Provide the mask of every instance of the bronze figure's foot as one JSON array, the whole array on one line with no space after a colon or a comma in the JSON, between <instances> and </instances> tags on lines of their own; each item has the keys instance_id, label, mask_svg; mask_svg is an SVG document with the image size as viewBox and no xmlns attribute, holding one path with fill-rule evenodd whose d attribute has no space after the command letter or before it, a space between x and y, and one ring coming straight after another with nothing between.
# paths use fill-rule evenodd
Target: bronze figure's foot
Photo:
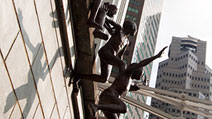
<instances>
[{"instance_id":1,"label":"bronze figure's foot","mask_svg":"<svg viewBox=\"0 0 212 119\"><path fill-rule=\"evenodd\" d=\"M94 119L96 118L97 107L92 103L91 102L88 106L89 111L91 115L91 118Z\"/></svg>"},{"instance_id":2,"label":"bronze figure's foot","mask_svg":"<svg viewBox=\"0 0 212 119\"><path fill-rule=\"evenodd\" d=\"M68 72L70 73L68 74L70 78L68 85L69 87L73 81L73 84L76 83L78 83L80 79L80 77L79 77L74 69L72 69Z\"/></svg>"},{"instance_id":3,"label":"bronze figure's foot","mask_svg":"<svg viewBox=\"0 0 212 119\"><path fill-rule=\"evenodd\" d=\"M90 28L91 27L97 28L103 30L102 26L101 26L94 21L93 21L89 19L88 18L87 24Z\"/></svg>"},{"instance_id":4,"label":"bronze figure's foot","mask_svg":"<svg viewBox=\"0 0 212 119\"><path fill-rule=\"evenodd\" d=\"M73 81L72 81L74 77L74 70L73 69L69 69L68 72L67 74L66 72L65 78L69 77L70 78L69 81L68 85L70 88L70 86Z\"/></svg>"},{"instance_id":5,"label":"bronze figure's foot","mask_svg":"<svg viewBox=\"0 0 212 119\"><path fill-rule=\"evenodd\" d=\"M80 77L76 72L75 70L72 70L71 74L73 78L72 81L73 79L73 93L78 93L80 86ZM69 87L71 83L69 81Z\"/></svg>"},{"instance_id":6,"label":"bronze figure's foot","mask_svg":"<svg viewBox=\"0 0 212 119\"><path fill-rule=\"evenodd\" d=\"M78 94L80 87L79 81L78 83L74 83L73 86L73 93Z\"/></svg>"},{"instance_id":7,"label":"bronze figure's foot","mask_svg":"<svg viewBox=\"0 0 212 119\"><path fill-rule=\"evenodd\" d=\"M73 80L73 93L74 93L78 94L81 84L79 76L75 76Z\"/></svg>"},{"instance_id":8,"label":"bronze figure's foot","mask_svg":"<svg viewBox=\"0 0 212 119\"><path fill-rule=\"evenodd\" d=\"M94 31L93 34L95 38L99 38L104 40L108 40L108 35L107 35L100 31Z\"/></svg>"}]
</instances>

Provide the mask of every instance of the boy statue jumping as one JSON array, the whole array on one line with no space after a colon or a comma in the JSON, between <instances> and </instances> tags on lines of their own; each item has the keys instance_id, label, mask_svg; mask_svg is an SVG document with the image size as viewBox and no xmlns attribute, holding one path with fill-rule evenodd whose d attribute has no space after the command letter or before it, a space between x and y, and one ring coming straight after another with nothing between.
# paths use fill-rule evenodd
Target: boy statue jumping
<instances>
[{"instance_id":1,"label":"boy statue jumping","mask_svg":"<svg viewBox=\"0 0 212 119\"><path fill-rule=\"evenodd\" d=\"M102 29L101 29L97 27L94 31L93 34L95 38L99 38L104 40L108 40L108 35L103 32L102 30L103 29L103 25L109 32L110 34L111 32L110 33L111 29L107 24L107 16L111 18L117 13L117 7L114 5L107 2L103 4L99 9L97 15L95 19L95 22L102 27Z\"/></svg>"},{"instance_id":2,"label":"boy statue jumping","mask_svg":"<svg viewBox=\"0 0 212 119\"><path fill-rule=\"evenodd\" d=\"M123 92L130 91L134 91L139 90L139 87L136 85L131 85L130 82L131 78L133 79L140 80L140 78L142 75L143 67L147 65L157 58L161 57L161 56L163 52L167 47L164 47L158 54L149 58L145 59L138 63L133 63L128 66L124 71L119 73L115 80L110 87L104 90L100 95L99 100L99 104L95 104L91 103L89 106L89 109L91 114L95 119L95 115L98 110L102 110L102 111L107 119L118 119L118 114L122 113L126 113L127 108L125 104L119 97L126 93Z\"/></svg>"},{"instance_id":3,"label":"boy statue jumping","mask_svg":"<svg viewBox=\"0 0 212 119\"><path fill-rule=\"evenodd\" d=\"M96 74L80 74L75 72L74 77L74 82L78 82L80 78L81 79L85 79L97 82L101 82L104 83L107 81L109 72L108 70L108 66L111 65L116 66L119 68L119 72L121 72L125 70L126 66L125 62L122 61L122 59L123 55L129 44L129 42L127 38L129 35L134 36L137 31L137 27L135 23L132 21L125 21L122 28L119 24L118 24L112 21L113 20L108 20L109 23L115 28L115 32L104 46L100 49L98 53L100 58L101 73L100 75Z\"/></svg>"}]
</instances>

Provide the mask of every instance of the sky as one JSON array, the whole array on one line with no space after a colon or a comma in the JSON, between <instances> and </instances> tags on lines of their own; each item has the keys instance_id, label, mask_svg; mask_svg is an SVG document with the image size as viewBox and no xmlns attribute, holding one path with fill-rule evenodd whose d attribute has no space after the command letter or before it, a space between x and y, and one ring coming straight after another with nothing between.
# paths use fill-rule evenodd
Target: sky
<instances>
[{"instance_id":1,"label":"sky","mask_svg":"<svg viewBox=\"0 0 212 119\"><path fill-rule=\"evenodd\" d=\"M212 51L212 0L164 0L163 8L162 13L159 29L157 41L155 54L156 54L165 46L169 46L171 42L172 36L181 37L186 37L189 35L193 37L197 38L203 41L207 41L206 58L206 63L211 69L212 67L212 57L209 52ZM160 59L158 59L153 62L153 66L152 73L150 81L150 87L154 87L157 73L158 63L168 58L168 47Z\"/></svg>"}]
</instances>

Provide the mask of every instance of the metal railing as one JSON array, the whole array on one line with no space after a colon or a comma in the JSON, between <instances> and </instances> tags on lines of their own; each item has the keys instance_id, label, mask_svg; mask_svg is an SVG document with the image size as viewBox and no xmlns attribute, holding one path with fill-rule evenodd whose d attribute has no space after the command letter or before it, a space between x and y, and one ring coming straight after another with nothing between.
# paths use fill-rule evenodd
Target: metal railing
<instances>
[{"instance_id":1,"label":"metal railing","mask_svg":"<svg viewBox=\"0 0 212 119\"><path fill-rule=\"evenodd\" d=\"M135 93L152 97L163 102L165 102L173 105L179 108L180 110L185 111L189 111L199 115L201 115L205 117L212 118L212 102L207 100L200 99L189 96L183 93L181 93L181 94L168 91L144 86L139 86L140 88L140 90L133 92ZM153 114L159 117L167 119L181 119L184 117L175 117L160 110L155 108L136 100L131 98L131 97L126 96L126 97L120 99L138 108ZM104 84L99 84L99 90L102 91L110 86L110 84L106 83Z\"/></svg>"}]
</instances>

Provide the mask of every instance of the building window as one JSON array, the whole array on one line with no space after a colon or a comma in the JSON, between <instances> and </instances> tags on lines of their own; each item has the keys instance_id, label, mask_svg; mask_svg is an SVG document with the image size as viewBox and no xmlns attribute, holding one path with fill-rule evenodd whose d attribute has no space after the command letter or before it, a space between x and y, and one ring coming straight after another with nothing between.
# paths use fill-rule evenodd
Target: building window
<instances>
[{"instance_id":1,"label":"building window","mask_svg":"<svg viewBox=\"0 0 212 119\"><path fill-rule=\"evenodd\" d=\"M130 3L135 5L137 6L141 5L139 4L141 3L134 0L130 0Z\"/></svg>"},{"instance_id":2,"label":"building window","mask_svg":"<svg viewBox=\"0 0 212 119\"><path fill-rule=\"evenodd\" d=\"M172 112L175 112L175 109L172 109Z\"/></svg>"},{"instance_id":3,"label":"building window","mask_svg":"<svg viewBox=\"0 0 212 119\"><path fill-rule=\"evenodd\" d=\"M132 16L127 14L126 17L126 18L131 20L136 21L136 17Z\"/></svg>"},{"instance_id":4,"label":"building window","mask_svg":"<svg viewBox=\"0 0 212 119\"><path fill-rule=\"evenodd\" d=\"M133 112L130 105L129 104L127 105L131 115L133 115Z\"/></svg>"},{"instance_id":5,"label":"building window","mask_svg":"<svg viewBox=\"0 0 212 119\"><path fill-rule=\"evenodd\" d=\"M131 7L128 7L128 11L138 14L138 10Z\"/></svg>"}]
</instances>

